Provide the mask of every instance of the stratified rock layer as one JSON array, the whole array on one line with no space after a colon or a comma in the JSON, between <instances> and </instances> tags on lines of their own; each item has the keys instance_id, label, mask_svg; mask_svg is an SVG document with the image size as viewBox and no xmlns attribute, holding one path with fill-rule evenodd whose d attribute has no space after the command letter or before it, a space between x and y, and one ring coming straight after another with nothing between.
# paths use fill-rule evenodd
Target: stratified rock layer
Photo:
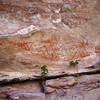
<instances>
[{"instance_id":1,"label":"stratified rock layer","mask_svg":"<svg viewBox=\"0 0 100 100\"><path fill-rule=\"evenodd\" d=\"M1 0L0 3L0 53L0 70L11 71L20 71L24 70L29 71L35 68L34 66L38 64L42 65L45 64L51 67L60 66L67 66L68 61L76 59L81 60L85 57L93 55L94 61L95 63L99 62L94 58L99 54L100 50L99 27L99 5L98 7L99 1L97 0L93 1L89 0L43 0L39 1L37 0L33 1L29 0L20 0L22 1L16 0ZM82 64L80 65L86 66L91 64L92 63L87 61L85 64L86 65ZM16 67L20 67L17 70Z\"/></svg>"},{"instance_id":2,"label":"stratified rock layer","mask_svg":"<svg viewBox=\"0 0 100 100\"><path fill-rule=\"evenodd\" d=\"M23 72L29 73L34 76L34 75L39 74L40 76L40 66L46 64L48 67L49 75L56 75L74 71L81 72L88 69L90 70L94 68L95 69L94 65L99 64L96 68L100 69L100 21L99 23L100 17L100 0L0 0L0 70L0 74L1 80L8 78L12 79L20 76L24 76ZM10 84L0 88L0 100L9 100L7 99L14 100L100 100L100 74L96 75L85 75L78 77L65 77L46 81L46 94L40 93L40 89L39 84L30 82L13 84L13 85ZM70 60L75 60L75 59L79 60L79 64L76 68L76 70L72 70L75 68L70 68L68 64ZM27 74L24 75L29 78ZM16 72L19 71L19 73Z\"/></svg>"},{"instance_id":3,"label":"stratified rock layer","mask_svg":"<svg viewBox=\"0 0 100 100\"><path fill-rule=\"evenodd\" d=\"M34 93L34 91L19 89L9 87L7 88L0 88L0 100L9 100L7 99L12 100L45 100L45 95L41 93Z\"/></svg>"},{"instance_id":4,"label":"stratified rock layer","mask_svg":"<svg viewBox=\"0 0 100 100\"><path fill-rule=\"evenodd\" d=\"M85 75L77 77L67 77L59 78L51 80L47 80L46 83L46 94L40 93L40 90L36 82L30 82L22 83L12 84L1 87L0 88L0 100L6 100L10 99L17 100L91 100L89 99L94 100L99 100L100 96L100 75L98 74L94 75Z\"/></svg>"},{"instance_id":5,"label":"stratified rock layer","mask_svg":"<svg viewBox=\"0 0 100 100\"><path fill-rule=\"evenodd\" d=\"M46 95L46 100L99 100L100 98L100 78L99 80L100 75L89 75L91 76L86 75L84 76L83 76L75 78L71 77L73 78L69 77L71 78L62 78L53 80L50 81L52 82L48 81L48 85L49 83L48 87L49 87L48 92L51 92ZM49 90L53 89L52 90L52 91ZM68 79L68 81L66 80ZM65 80L67 81L64 81ZM59 85L61 86L58 86Z\"/></svg>"}]
</instances>

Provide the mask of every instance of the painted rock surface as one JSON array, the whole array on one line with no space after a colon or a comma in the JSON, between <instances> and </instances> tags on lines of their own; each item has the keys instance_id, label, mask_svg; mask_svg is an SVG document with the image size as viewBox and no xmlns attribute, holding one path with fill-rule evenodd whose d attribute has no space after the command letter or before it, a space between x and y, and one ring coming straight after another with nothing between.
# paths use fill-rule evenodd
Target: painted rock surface
<instances>
[{"instance_id":1,"label":"painted rock surface","mask_svg":"<svg viewBox=\"0 0 100 100\"><path fill-rule=\"evenodd\" d=\"M64 73L69 73L67 72L73 73L77 71L77 73L87 71L91 71L92 69L100 69L100 11L100 0L0 0L0 83L3 80L12 80L18 78L29 78L29 79L34 77L34 75L40 75L40 70L41 65L46 65L49 71L49 75L58 75ZM96 73L96 75L86 75L74 77L72 76L68 77L64 77L50 80L47 80L45 88L47 90L45 94L41 93L39 81L35 82L25 82L13 84L0 85L0 100L58 100L100 100L100 75ZM79 60L78 66L74 69L69 67L69 60Z\"/></svg>"},{"instance_id":2,"label":"painted rock surface","mask_svg":"<svg viewBox=\"0 0 100 100\"><path fill-rule=\"evenodd\" d=\"M46 64L51 67L60 66L67 66L68 61L72 60L77 59L81 61L84 58L93 55L93 59L94 58L99 55L100 47L99 20L99 1L97 0L91 2L91 0L64 0L58 0L45 0L40 0L42 1L34 0L36 1L24 0L19 1L11 0L1 0L0 3L0 57L0 70L11 71L22 71L23 69L29 71L33 69L35 65L42 64ZM87 60L86 64L88 65L82 65L86 66L91 64ZM18 67L18 69L15 68Z\"/></svg>"}]
</instances>

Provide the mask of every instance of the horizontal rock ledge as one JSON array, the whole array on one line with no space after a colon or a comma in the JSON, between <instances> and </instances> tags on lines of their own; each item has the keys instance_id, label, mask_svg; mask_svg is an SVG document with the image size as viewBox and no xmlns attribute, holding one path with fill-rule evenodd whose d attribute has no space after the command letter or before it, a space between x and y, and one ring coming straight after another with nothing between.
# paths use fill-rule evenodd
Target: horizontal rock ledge
<instances>
[{"instance_id":1,"label":"horizontal rock ledge","mask_svg":"<svg viewBox=\"0 0 100 100\"><path fill-rule=\"evenodd\" d=\"M66 77L71 76L76 77L84 75L100 74L100 70L98 69L94 70L84 71L81 72L69 73L60 74L56 75L57 74L53 75L48 76L50 75L44 77L44 78L38 75L36 75L28 73L23 75L19 75L18 77L13 77L12 75L12 77L8 75L9 76L5 75L4 77L0 78L0 85L4 85L17 83L29 81L41 81L42 79L47 80L54 79L62 77ZM10 72L13 73L15 72ZM16 72L15 73L16 75Z\"/></svg>"}]
</instances>

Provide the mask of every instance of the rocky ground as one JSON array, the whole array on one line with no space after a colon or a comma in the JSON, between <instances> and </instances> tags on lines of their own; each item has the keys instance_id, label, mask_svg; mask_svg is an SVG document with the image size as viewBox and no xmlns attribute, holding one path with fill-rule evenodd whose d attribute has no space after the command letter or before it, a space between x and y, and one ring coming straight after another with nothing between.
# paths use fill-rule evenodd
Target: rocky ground
<instances>
[{"instance_id":1,"label":"rocky ground","mask_svg":"<svg viewBox=\"0 0 100 100\"><path fill-rule=\"evenodd\" d=\"M100 0L0 0L0 100L100 100L100 41L100 28L99 30L100 24ZM47 65L49 72L46 78L45 85L45 94L41 89L41 84L40 71L42 65ZM79 60L78 66L73 68L68 65L70 60Z\"/></svg>"}]
</instances>

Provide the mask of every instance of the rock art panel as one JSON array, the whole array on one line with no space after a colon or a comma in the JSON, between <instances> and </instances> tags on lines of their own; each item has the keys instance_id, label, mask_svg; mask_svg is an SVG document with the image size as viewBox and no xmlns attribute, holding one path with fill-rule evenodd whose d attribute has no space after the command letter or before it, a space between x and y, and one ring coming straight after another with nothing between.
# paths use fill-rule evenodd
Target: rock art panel
<instances>
[{"instance_id":1,"label":"rock art panel","mask_svg":"<svg viewBox=\"0 0 100 100\"><path fill-rule=\"evenodd\" d=\"M99 31L99 22L98 24L99 16L98 18L99 14L98 0L93 1L89 0L39 0L33 0L35 1L27 0L20 0L22 1L16 0L1 0L0 5L0 22L1 20L0 27L0 49L1 53L0 62L0 66L6 66L4 67L5 69L8 64L13 70L15 65L16 66L26 66L31 68L36 64L65 64L66 66L66 62L76 59L80 60L87 56L99 54L99 43L100 45L99 36L100 38Z\"/></svg>"},{"instance_id":2,"label":"rock art panel","mask_svg":"<svg viewBox=\"0 0 100 100\"><path fill-rule=\"evenodd\" d=\"M11 79L18 77L20 78L21 76L29 78L30 74L34 78L34 74L40 74L40 69L41 65L47 65L49 71L49 75L57 75L67 73L67 70L74 73L74 70L68 67L69 61L74 60L79 60L79 64L76 69L78 74L78 70L82 72L84 68L88 71L95 69L95 65L99 71L100 65L100 21L99 23L100 17L100 0L0 0L0 74L1 80L7 78L7 77ZM46 81L46 94L40 93L40 83L30 82L13 84L5 86L0 86L0 100L58 100L100 100L100 74L94 75L86 75L74 77L65 77L49 80Z\"/></svg>"},{"instance_id":3,"label":"rock art panel","mask_svg":"<svg viewBox=\"0 0 100 100\"><path fill-rule=\"evenodd\" d=\"M2 53L1 56L1 62L0 66L5 65L5 64L10 66L17 66L16 64L20 64L18 66L33 66L35 64L39 64L37 63L44 64L51 64L49 63L58 64L63 64L71 60L77 59L80 60L85 57L88 56L90 56L91 53L89 52L87 48L88 46L85 42L83 38L83 40L77 39L76 41L76 37L72 37L69 35L70 40L67 40L66 38L59 36L61 35L56 36L55 34L51 35L49 33L41 32L35 32L37 33L33 33L33 35L25 37L18 37L14 36L9 38L3 39L0 40L0 48ZM46 35L47 34L49 35Z\"/></svg>"}]
</instances>

